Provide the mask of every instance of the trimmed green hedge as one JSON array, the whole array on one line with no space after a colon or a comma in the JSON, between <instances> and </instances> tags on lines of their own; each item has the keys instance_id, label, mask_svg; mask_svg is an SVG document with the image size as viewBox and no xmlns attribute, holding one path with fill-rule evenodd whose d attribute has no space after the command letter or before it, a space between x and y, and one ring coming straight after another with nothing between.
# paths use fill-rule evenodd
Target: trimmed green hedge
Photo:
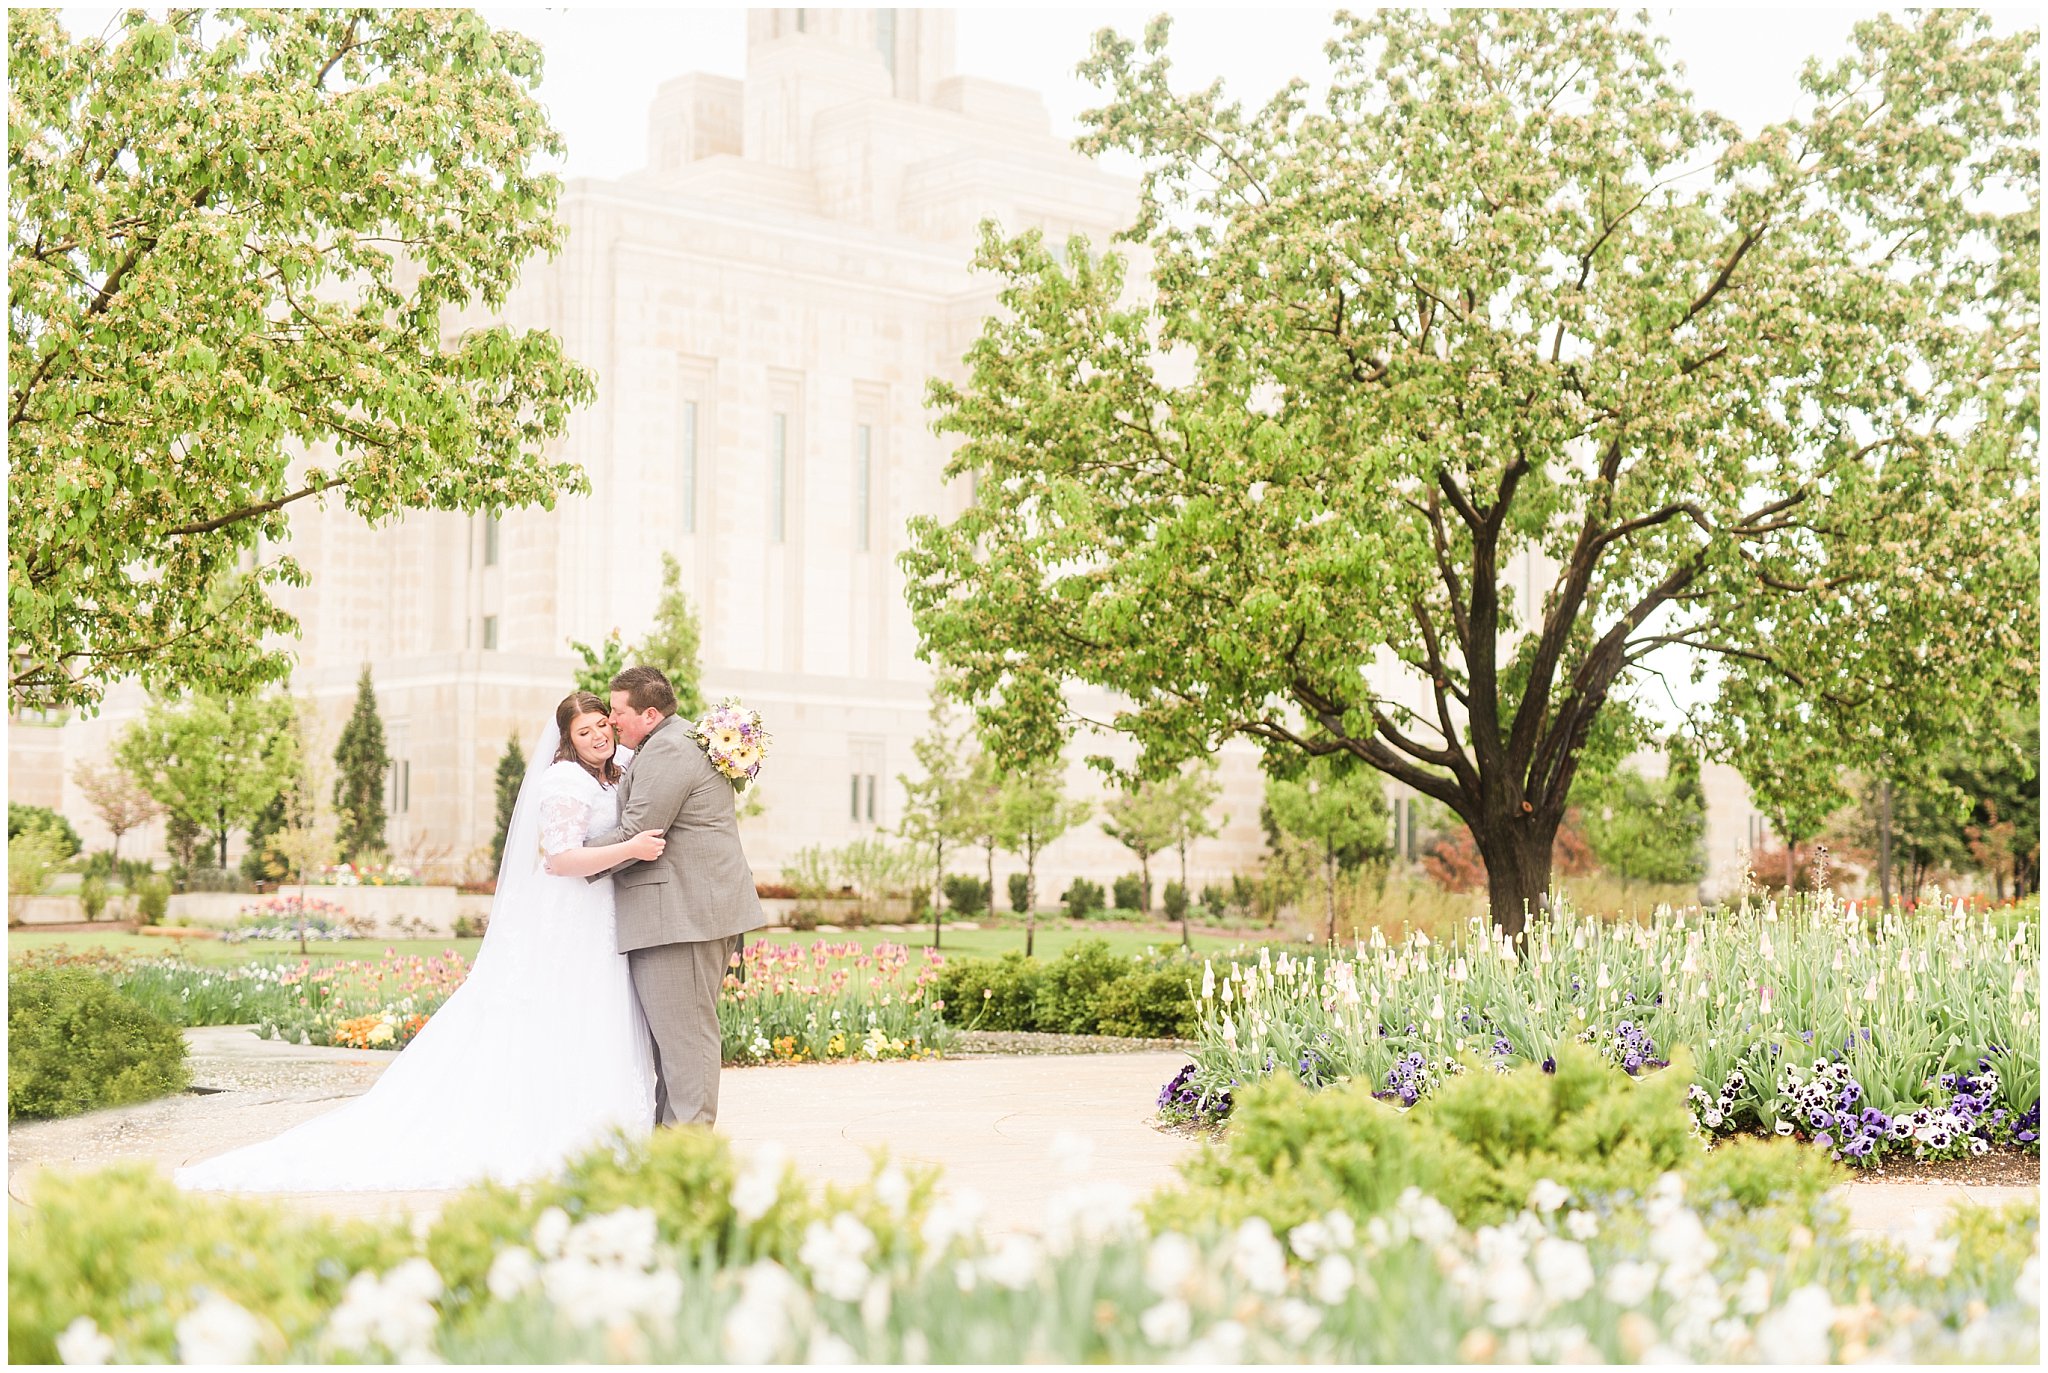
<instances>
[{"instance_id":1,"label":"trimmed green hedge","mask_svg":"<svg viewBox=\"0 0 2048 1373\"><path fill-rule=\"evenodd\" d=\"M95 975L77 968L48 968L9 973L9 1119L65 1117L97 1109L140 1102L183 1090L190 1081L180 1029L163 1021Z\"/></svg>"},{"instance_id":2,"label":"trimmed green hedge","mask_svg":"<svg viewBox=\"0 0 2048 1373\"><path fill-rule=\"evenodd\" d=\"M1195 1032L1195 989L1200 980L1199 964L1183 957L1129 957L1112 954L1106 941L1088 938L1071 946L1057 959L1039 960L1015 951L997 959L950 959L941 971L940 986L949 1022L967 1028L1152 1038L1189 1038Z\"/></svg>"}]
</instances>

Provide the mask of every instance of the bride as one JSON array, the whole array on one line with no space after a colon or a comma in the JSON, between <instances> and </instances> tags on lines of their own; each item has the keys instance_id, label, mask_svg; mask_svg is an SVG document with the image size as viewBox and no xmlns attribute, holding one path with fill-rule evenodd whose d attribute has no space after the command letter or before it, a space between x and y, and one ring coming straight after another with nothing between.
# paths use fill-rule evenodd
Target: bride
<instances>
[{"instance_id":1,"label":"bride","mask_svg":"<svg viewBox=\"0 0 2048 1373\"><path fill-rule=\"evenodd\" d=\"M246 1191L440 1190L488 1179L513 1184L548 1174L568 1157L620 1131L642 1137L652 1127L655 1078L650 1039L623 955L615 953L613 884L584 880L628 858L653 860L665 846L659 831L645 831L620 844L585 848L584 839L618 824L617 785L630 752L616 746L605 702L581 690L562 700L536 749L510 825L485 939L467 978L365 1095L270 1139L175 1171L175 1182L188 1189Z\"/></svg>"}]
</instances>

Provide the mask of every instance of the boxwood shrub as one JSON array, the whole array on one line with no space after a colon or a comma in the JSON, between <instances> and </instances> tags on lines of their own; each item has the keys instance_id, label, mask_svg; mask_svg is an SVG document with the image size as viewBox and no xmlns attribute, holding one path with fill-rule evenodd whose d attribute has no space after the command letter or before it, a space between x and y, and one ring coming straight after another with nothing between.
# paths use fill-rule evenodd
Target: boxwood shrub
<instances>
[{"instance_id":1,"label":"boxwood shrub","mask_svg":"<svg viewBox=\"0 0 2048 1373\"><path fill-rule=\"evenodd\" d=\"M132 1104L183 1090L190 1081L180 1029L153 1015L102 978L80 968L53 967L9 972L9 1119L65 1117L104 1107Z\"/></svg>"}]
</instances>

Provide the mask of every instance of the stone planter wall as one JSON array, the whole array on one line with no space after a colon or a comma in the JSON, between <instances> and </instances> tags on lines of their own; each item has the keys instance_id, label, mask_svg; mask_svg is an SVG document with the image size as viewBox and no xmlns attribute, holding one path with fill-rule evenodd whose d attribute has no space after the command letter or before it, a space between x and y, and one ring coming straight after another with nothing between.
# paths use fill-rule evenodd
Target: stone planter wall
<instances>
[{"instance_id":1,"label":"stone planter wall","mask_svg":"<svg viewBox=\"0 0 2048 1373\"><path fill-rule=\"evenodd\" d=\"M397 921L420 922L425 926L424 937L451 937L456 917L465 912L462 902L466 900L451 886L370 887L306 886L286 885L270 898L243 893L182 893L171 896L166 921L182 920L192 924L226 927L235 923L244 907L275 898L300 896L338 906L351 915L373 921L376 938L404 937L412 931L400 928ZM488 898L482 898L484 911L488 909Z\"/></svg>"}]
</instances>

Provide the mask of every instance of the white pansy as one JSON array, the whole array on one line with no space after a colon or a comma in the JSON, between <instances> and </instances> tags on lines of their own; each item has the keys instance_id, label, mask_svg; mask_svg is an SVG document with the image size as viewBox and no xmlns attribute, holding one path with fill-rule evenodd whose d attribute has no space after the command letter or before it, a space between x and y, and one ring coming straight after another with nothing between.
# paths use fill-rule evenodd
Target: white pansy
<instances>
[{"instance_id":1,"label":"white pansy","mask_svg":"<svg viewBox=\"0 0 2048 1373\"><path fill-rule=\"evenodd\" d=\"M1536 1243L1531 1260L1537 1279L1546 1297L1553 1303L1571 1302L1586 1294L1594 1286L1594 1274L1590 1259L1584 1246L1571 1240L1547 1236Z\"/></svg>"},{"instance_id":2,"label":"white pansy","mask_svg":"<svg viewBox=\"0 0 2048 1373\"><path fill-rule=\"evenodd\" d=\"M876 1247L873 1234L858 1218L842 1211L828 1224L814 1220L808 1226L798 1256L799 1260L812 1274L814 1286L822 1293L847 1302L857 1301L865 1291L870 1275L866 1255Z\"/></svg>"},{"instance_id":3,"label":"white pansy","mask_svg":"<svg viewBox=\"0 0 2048 1373\"><path fill-rule=\"evenodd\" d=\"M921 1236L928 1250L935 1253L943 1251L957 1241L976 1234L986 1206L979 1193L971 1189L963 1188L958 1191L939 1194L929 1210L921 1226Z\"/></svg>"},{"instance_id":4,"label":"white pansy","mask_svg":"<svg viewBox=\"0 0 2048 1373\"><path fill-rule=\"evenodd\" d=\"M1329 1305L1336 1305L1346 1300L1352 1291L1356 1280L1356 1272L1351 1260L1339 1252L1325 1256L1315 1267L1310 1286L1311 1293L1319 1300Z\"/></svg>"},{"instance_id":5,"label":"white pansy","mask_svg":"<svg viewBox=\"0 0 2048 1373\"><path fill-rule=\"evenodd\" d=\"M247 1364L255 1358L265 1329L257 1318L232 1301L217 1294L211 1294L178 1320L174 1329L179 1361L189 1364Z\"/></svg>"},{"instance_id":6,"label":"white pansy","mask_svg":"<svg viewBox=\"0 0 2048 1373\"><path fill-rule=\"evenodd\" d=\"M1079 1243L1098 1243L1141 1228L1137 1194L1121 1182L1099 1181L1061 1189L1046 1198L1044 1234L1050 1248L1062 1253Z\"/></svg>"},{"instance_id":7,"label":"white pansy","mask_svg":"<svg viewBox=\"0 0 2048 1373\"><path fill-rule=\"evenodd\" d=\"M859 1356L852 1346L829 1330L819 1327L812 1331L804 1359L807 1365L851 1365L859 1362Z\"/></svg>"},{"instance_id":8,"label":"white pansy","mask_svg":"<svg viewBox=\"0 0 2048 1373\"><path fill-rule=\"evenodd\" d=\"M1161 1295L1169 1295L1179 1292L1199 1267L1201 1260L1200 1250L1190 1239L1178 1233L1168 1232L1156 1237L1148 1248L1145 1261L1145 1282L1151 1290Z\"/></svg>"},{"instance_id":9,"label":"white pansy","mask_svg":"<svg viewBox=\"0 0 2048 1373\"><path fill-rule=\"evenodd\" d=\"M787 1152L779 1143L769 1142L759 1147L751 1156L735 1180L730 1199L735 1212L743 1223L751 1224L765 1215L776 1204L787 1165Z\"/></svg>"},{"instance_id":10,"label":"white pansy","mask_svg":"<svg viewBox=\"0 0 2048 1373\"><path fill-rule=\"evenodd\" d=\"M56 1348L62 1364L79 1366L95 1366L107 1364L114 1354L115 1347L113 1341L101 1331L91 1317L82 1315L72 1320L56 1339Z\"/></svg>"},{"instance_id":11,"label":"white pansy","mask_svg":"<svg viewBox=\"0 0 2048 1373\"><path fill-rule=\"evenodd\" d=\"M781 1357L791 1334L790 1308L803 1302L803 1290L793 1277L777 1263L763 1259L753 1264L740 1275L741 1297L727 1313L721 1327L721 1346L728 1362L760 1365Z\"/></svg>"},{"instance_id":12,"label":"white pansy","mask_svg":"<svg viewBox=\"0 0 2048 1373\"><path fill-rule=\"evenodd\" d=\"M873 1183L873 1191L876 1198L891 1215L899 1218L905 1214L910 1200L911 1188L908 1177L893 1163L886 1166L876 1177Z\"/></svg>"},{"instance_id":13,"label":"white pansy","mask_svg":"<svg viewBox=\"0 0 2048 1373\"><path fill-rule=\"evenodd\" d=\"M1599 1222L1592 1213L1581 1210L1571 1211L1565 1218L1564 1223L1565 1232L1572 1238L1584 1242L1596 1237L1599 1232Z\"/></svg>"},{"instance_id":14,"label":"white pansy","mask_svg":"<svg viewBox=\"0 0 2048 1373\"><path fill-rule=\"evenodd\" d=\"M1298 1299L1290 1297L1279 1303L1273 1314L1281 1333L1290 1345L1299 1346L1312 1337L1321 1324L1321 1314L1313 1307Z\"/></svg>"},{"instance_id":15,"label":"white pansy","mask_svg":"<svg viewBox=\"0 0 2048 1373\"><path fill-rule=\"evenodd\" d=\"M1021 1291L1035 1283L1040 1267L1043 1252L1037 1242L1025 1235L1013 1234L1004 1236L991 1253L982 1259L979 1271L991 1281L1010 1290Z\"/></svg>"},{"instance_id":16,"label":"white pansy","mask_svg":"<svg viewBox=\"0 0 2048 1373\"><path fill-rule=\"evenodd\" d=\"M512 1246L500 1251L495 1257L487 1279L487 1288L495 1300L510 1301L533 1287L539 1278L539 1265L532 1251L520 1246Z\"/></svg>"},{"instance_id":17,"label":"white pansy","mask_svg":"<svg viewBox=\"0 0 2048 1373\"><path fill-rule=\"evenodd\" d=\"M1540 1213L1547 1214L1554 1212L1570 1200L1570 1191L1550 1178L1542 1178L1532 1187L1528 1204Z\"/></svg>"},{"instance_id":18,"label":"white pansy","mask_svg":"<svg viewBox=\"0 0 2048 1373\"><path fill-rule=\"evenodd\" d=\"M1263 1218L1253 1217L1242 1224L1235 1234L1230 1261L1231 1267L1253 1291L1274 1296L1285 1289L1287 1278L1286 1255L1267 1222Z\"/></svg>"},{"instance_id":19,"label":"white pansy","mask_svg":"<svg viewBox=\"0 0 2048 1373\"><path fill-rule=\"evenodd\" d=\"M1214 1363L1235 1363L1241 1360L1247 1336L1244 1326L1233 1320L1226 1320L1206 1332L1200 1340L1186 1350L1182 1362L1191 1364Z\"/></svg>"},{"instance_id":20,"label":"white pansy","mask_svg":"<svg viewBox=\"0 0 2048 1373\"><path fill-rule=\"evenodd\" d=\"M1295 1256L1305 1262L1312 1262L1332 1248L1332 1237L1327 1226L1322 1221L1312 1220L1296 1227L1288 1233L1288 1246Z\"/></svg>"},{"instance_id":21,"label":"white pansy","mask_svg":"<svg viewBox=\"0 0 2048 1373\"><path fill-rule=\"evenodd\" d=\"M1479 1274L1478 1281L1481 1292L1487 1302L1486 1320L1495 1326L1508 1327L1520 1325L1531 1319L1540 1307L1540 1294L1536 1281L1519 1256L1503 1253L1494 1257Z\"/></svg>"},{"instance_id":22,"label":"white pansy","mask_svg":"<svg viewBox=\"0 0 2048 1373\"><path fill-rule=\"evenodd\" d=\"M563 1242L572 1226L572 1221L560 1207L549 1207L536 1221L532 1236L534 1249L541 1257L551 1259L560 1256Z\"/></svg>"},{"instance_id":23,"label":"white pansy","mask_svg":"<svg viewBox=\"0 0 2048 1373\"><path fill-rule=\"evenodd\" d=\"M1613 1267L1606 1276L1605 1293L1610 1300L1625 1308L1633 1308L1642 1304L1655 1290L1658 1274L1654 1265L1624 1259Z\"/></svg>"},{"instance_id":24,"label":"white pansy","mask_svg":"<svg viewBox=\"0 0 2048 1373\"><path fill-rule=\"evenodd\" d=\"M1655 1224L1650 1235L1649 1248L1652 1255L1666 1266L1670 1273L1688 1275L1704 1272L1718 1252L1718 1247L1708 1236L1696 1213L1681 1205Z\"/></svg>"},{"instance_id":25,"label":"white pansy","mask_svg":"<svg viewBox=\"0 0 2048 1373\"><path fill-rule=\"evenodd\" d=\"M1783 1306L1760 1318L1755 1327L1758 1354L1767 1362L1817 1364L1831 1361L1833 1351L1829 1332L1835 1316L1834 1302L1823 1288L1810 1284L1792 1292Z\"/></svg>"},{"instance_id":26,"label":"white pansy","mask_svg":"<svg viewBox=\"0 0 2048 1373\"><path fill-rule=\"evenodd\" d=\"M561 1257L603 1266L612 1265L643 1269L652 1264L658 1233L657 1221L651 1207L630 1207L593 1217L573 1227L562 1242Z\"/></svg>"},{"instance_id":27,"label":"white pansy","mask_svg":"<svg viewBox=\"0 0 2048 1373\"><path fill-rule=\"evenodd\" d=\"M1190 1309L1185 1302L1176 1297L1168 1297L1142 1312L1139 1319L1139 1327L1146 1340L1156 1348L1177 1348L1186 1342L1191 1332L1192 1320Z\"/></svg>"},{"instance_id":28,"label":"white pansy","mask_svg":"<svg viewBox=\"0 0 2048 1373\"><path fill-rule=\"evenodd\" d=\"M1346 1212L1334 1209L1324 1216L1323 1223L1329 1234L1334 1248L1347 1250L1353 1247L1356 1241L1356 1227L1354 1219Z\"/></svg>"},{"instance_id":29,"label":"white pansy","mask_svg":"<svg viewBox=\"0 0 2048 1373\"><path fill-rule=\"evenodd\" d=\"M1397 1199L1394 1211L1409 1235L1432 1247L1443 1244L1457 1234L1459 1228L1455 1217L1439 1201L1410 1186Z\"/></svg>"}]
</instances>

